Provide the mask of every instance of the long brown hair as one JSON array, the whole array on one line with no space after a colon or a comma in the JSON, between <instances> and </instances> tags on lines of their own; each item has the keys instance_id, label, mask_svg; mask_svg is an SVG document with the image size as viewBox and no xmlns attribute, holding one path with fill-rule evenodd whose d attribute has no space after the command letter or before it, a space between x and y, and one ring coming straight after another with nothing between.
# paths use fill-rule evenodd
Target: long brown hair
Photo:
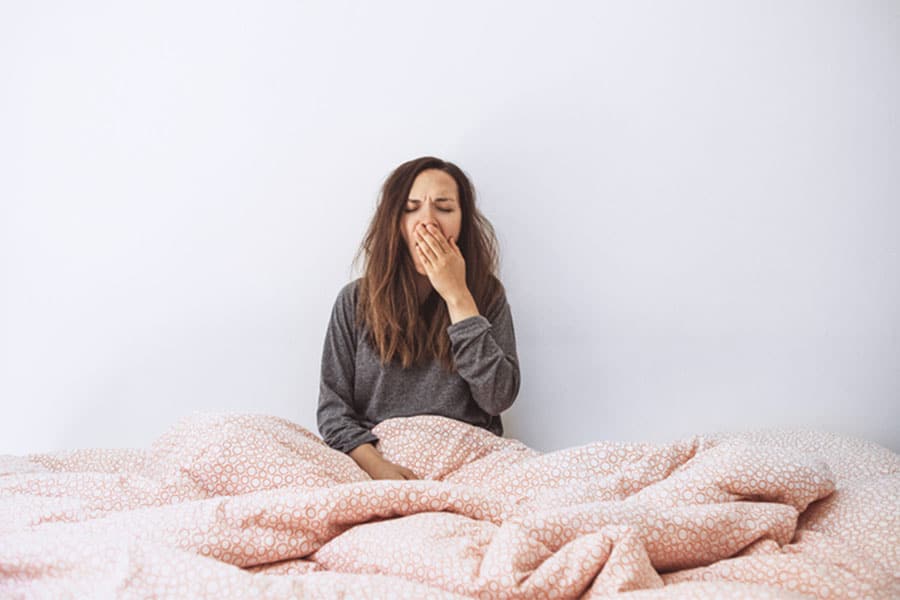
<instances>
[{"instance_id":1,"label":"long brown hair","mask_svg":"<svg viewBox=\"0 0 900 600\"><path fill-rule=\"evenodd\" d=\"M424 156L402 163L384 180L372 221L353 262L364 252L365 258L363 273L358 289L356 322L365 329L366 338L380 356L383 366L398 358L403 368L422 364L437 357L446 371L456 372L448 330L450 319L446 304L435 292L420 306L415 278L419 276L400 230L400 223L414 179L423 170L436 169L447 172L457 183L462 222L457 244L465 259L466 283L482 316L490 312L505 293L498 276L499 260L497 239L492 226L476 207L474 187L464 172L453 163L431 156Z\"/></svg>"}]
</instances>

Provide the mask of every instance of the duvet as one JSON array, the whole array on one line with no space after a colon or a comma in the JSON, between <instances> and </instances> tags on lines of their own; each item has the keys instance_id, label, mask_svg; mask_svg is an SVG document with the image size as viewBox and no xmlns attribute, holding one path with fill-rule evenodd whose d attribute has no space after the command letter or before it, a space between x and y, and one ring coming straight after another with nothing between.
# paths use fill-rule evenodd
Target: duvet
<instances>
[{"instance_id":1,"label":"duvet","mask_svg":"<svg viewBox=\"0 0 900 600\"><path fill-rule=\"evenodd\" d=\"M196 413L174 424L147 449L88 449L0 458L0 597L432 598L714 598L900 598L900 456L879 445L856 438L803 430L772 430L749 433L698 435L664 444L599 441L545 453L462 422L435 415L388 419L375 426L379 450L387 459L414 470L420 481L371 480L349 456L328 447L316 434L288 420L265 415Z\"/></svg>"}]
</instances>

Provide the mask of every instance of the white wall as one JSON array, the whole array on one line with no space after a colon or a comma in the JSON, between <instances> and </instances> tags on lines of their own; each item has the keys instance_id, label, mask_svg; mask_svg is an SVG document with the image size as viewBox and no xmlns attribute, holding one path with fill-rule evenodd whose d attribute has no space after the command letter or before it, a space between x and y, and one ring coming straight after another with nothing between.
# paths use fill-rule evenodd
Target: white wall
<instances>
[{"instance_id":1,"label":"white wall","mask_svg":"<svg viewBox=\"0 0 900 600\"><path fill-rule=\"evenodd\" d=\"M858 434L900 451L900 4L891 1L510 3L328 2L13 2L0 4L0 452L17 454L80 447L145 447L180 416L195 410L234 410L281 415L314 430L322 340L336 291L355 275L350 263L374 208L381 180L399 163L426 153L451 159L473 177L483 210L498 231L524 377L520 397L504 418L508 434L544 451L604 439L660 442L710 431L787 425Z\"/></svg>"}]
</instances>

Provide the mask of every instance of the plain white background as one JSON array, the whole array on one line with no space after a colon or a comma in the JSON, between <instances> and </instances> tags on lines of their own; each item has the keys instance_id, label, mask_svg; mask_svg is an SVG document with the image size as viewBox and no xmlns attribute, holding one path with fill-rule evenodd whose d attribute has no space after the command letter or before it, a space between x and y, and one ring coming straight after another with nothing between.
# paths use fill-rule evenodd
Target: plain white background
<instances>
[{"instance_id":1,"label":"plain white background","mask_svg":"<svg viewBox=\"0 0 900 600\"><path fill-rule=\"evenodd\" d=\"M521 395L504 417L507 435L545 451L602 439L662 442L705 432L770 427L800 427L844 432L900 449L900 4L892 1L640 2L179 2L9 2L0 6L0 453L20 454L83 447L146 447L179 418L195 410L268 413L294 420L314 431L323 338L335 295L360 269L350 263L373 212L380 183L398 163L428 153L454 161L474 179L481 209L500 234L503 278L514 317L522 372Z\"/></svg>"}]
</instances>

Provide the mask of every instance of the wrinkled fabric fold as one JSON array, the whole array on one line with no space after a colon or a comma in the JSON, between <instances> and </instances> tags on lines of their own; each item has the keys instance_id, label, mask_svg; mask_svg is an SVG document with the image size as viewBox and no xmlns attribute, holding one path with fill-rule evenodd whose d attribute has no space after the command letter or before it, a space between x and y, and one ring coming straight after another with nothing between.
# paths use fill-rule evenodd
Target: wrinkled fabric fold
<instances>
[{"instance_id":1,"label":"wrinkled fabric fold","mask_svg":"<svg viewBox=\"0 0 900 600\"><path fill-rule=\"evenodd\" d=\"M85 450L0 458L0 596L26 597L215 595L219 597L401 597L596 598L615 593L640 598L684 597L785 598L803 596L891 598L897 592L898 550L888 544L899 535L896 499L900 490L900 456L863 440L807 431L698 435L661 445L600 441L546 453L460 421L433 415L388 419L375 427L379 450L387 459L414 470L422 480L371 480L352 460L300 425L266 415L196 414L179 421L147 450Z\"/></svg>"}]
</instances>

